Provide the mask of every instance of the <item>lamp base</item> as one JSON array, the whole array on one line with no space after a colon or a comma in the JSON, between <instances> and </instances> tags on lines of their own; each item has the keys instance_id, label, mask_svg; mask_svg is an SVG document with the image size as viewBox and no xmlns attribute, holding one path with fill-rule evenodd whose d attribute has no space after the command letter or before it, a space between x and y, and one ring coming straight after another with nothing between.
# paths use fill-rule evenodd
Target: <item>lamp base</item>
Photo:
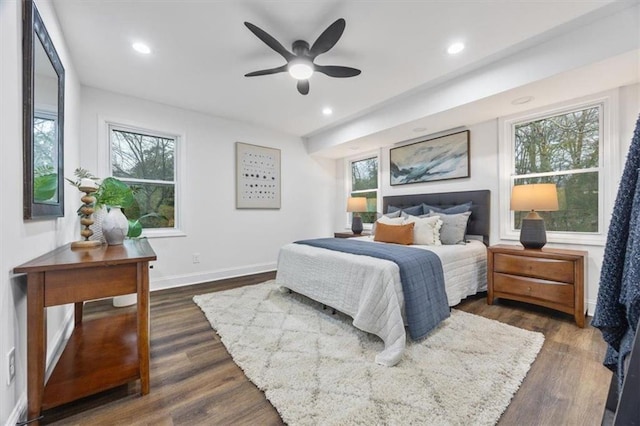
<instances>
[{"instance_id":1,"label":"lamp base","mask_svg":"<svg viewBox=\"0 0 640 426\"><path fill-rule=\"evenodd\" d=\"M360 235L363 231L363 226L361 217L357 215L354 215L352 221L352 232L357 235Z\"/></svg>"},{"instance_id":2,"label":"lamp base","mask_svg":"<svg viewBox=\"0 0 640 426\"><path fill-rule=\"evenodd\" d=\"M546 230L543 218L537 219L524 218L522 220L520 236L520 241L523 246L528 249L540 249L547 243L546 234Z\"/></svg>"}]
</instances>

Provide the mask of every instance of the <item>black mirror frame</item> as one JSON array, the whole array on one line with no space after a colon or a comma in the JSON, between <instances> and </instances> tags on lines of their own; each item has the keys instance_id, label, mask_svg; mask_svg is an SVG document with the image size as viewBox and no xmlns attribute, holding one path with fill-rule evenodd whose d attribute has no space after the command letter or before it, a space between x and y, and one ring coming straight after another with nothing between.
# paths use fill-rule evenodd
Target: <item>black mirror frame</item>
<instances>
[{"instance_id":1,"label":"black mirror frame","mask_svg":"<svg viewBox=\"0 0 640 426\"><path fill-rule=\"evenodd\" d=\"M64 163L64 92L65 70L33 0L23 0L23 160L23 219L40 219L64 216ZM58 203L34 203L34 180L33 176L34 140L34 119L35 109L34 98L35 58L35 42L41 43L58 76L58 123L57 136L58 162L57 166L58 176Z\"/></svg>"}]
</instances>

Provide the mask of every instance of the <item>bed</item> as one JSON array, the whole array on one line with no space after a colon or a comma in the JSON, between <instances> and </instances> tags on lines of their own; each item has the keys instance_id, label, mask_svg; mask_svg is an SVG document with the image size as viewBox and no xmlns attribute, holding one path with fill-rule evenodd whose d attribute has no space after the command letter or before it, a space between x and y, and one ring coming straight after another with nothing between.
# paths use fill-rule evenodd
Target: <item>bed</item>
<instances>
[{"instance_id":1,"label":"bed","mask_svg":"<svg viewBox=\"0 0 640 426\"><path fill-rule=\"evenodd\" d=\"M376 362L390 367L401 360L407 340L405 300L399 265L389 260L331 250L293 242L282 247L279 254L276 281L281 287L303 295L346 314L353 318L353 326L378 336L384 341L384 350L376 356ZM383 197L383 211L387 212L390 206L403 209L424 203L433 206L443 208L472 201L465 245L411 246L417 249L426 250L435 253L441 262L447 306L455 306L463 299L486 289L486 246L489 242L490 194L489 190L431 194L419 194ZM374 237L366 236L349 240L366 242L366 246L385 244L372 241Z\"/></svg>"}]
</instances>

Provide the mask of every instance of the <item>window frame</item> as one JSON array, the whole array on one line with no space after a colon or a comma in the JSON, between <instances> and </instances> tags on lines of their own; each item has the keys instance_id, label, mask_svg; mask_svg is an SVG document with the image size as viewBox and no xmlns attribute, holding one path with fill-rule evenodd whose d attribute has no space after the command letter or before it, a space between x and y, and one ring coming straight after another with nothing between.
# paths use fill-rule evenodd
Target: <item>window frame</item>
<instances>
[{"instance_id":1,"label":"window frame","mask_svg":"<svg viewBox=\"0 0 640 426\"><path fill-rule=\"evenodd\" d=\"M174 195L175 204L173 228L143 228L141 237L153 238L186 236L183 214L185 210L184 198L182 188L185 181L185 170L184 163L186 156L185 142L186 138L183 132L157 129L152 126L146 126L120 120L99 119L104 130L101 134L101 161L98 168L100 172L99 176L104 177L113 176L112 172L113 168L111 152L112 146L111 138L113 130L136 133L165 138L174 139ZM120 179L133 182L156 183L161 182L154 180Z\"/></svg>"},{"instance_id":2,"label":"window frame","mask_svg":"<svg viewBox=\"0 0 640 426\"><path fill-rule=\"evenodd\" d=\"M618 162L620 143L617 136L618 98L618 89L558 104L519 113L498 119L500 168L499 177L499 191L501 203L499 208L500 228L500 239L509 240L519 240L520 230L515 228L514 213L510 209L511 190L515 179L524 175L515 175L514 151L515 147L515 126L521 124L596 106L600 106L600 129L598 179L598 232L547 231L547 239L549 243L576 244L603 246L606 241L608 222L611 213L616 180L620 167ZM558 175L567 171L542 173L536 175Z\"/></svg>"},{"instance_id":3,"label":"window frame","mask_svg":"<svg viewBox=\"0 0 640 426\"><path fill-rule=\"evenodd\" d=\"M378 151L369 151L369 152L358 154L358 155L345 158L345 186L344 209L346 212L346 203L352 192L372 192L372 189L352 191L351 189L353 185L352 178L352 163L368 159L375 158L378 164L377 171L377 188L375 189L376 193L376 212L379 212L381 205L381 201L380 197L381 191L380 185L381 181L380 152ZM352 222L352 214L347 212L345 218L346 216L345 228L350 230ZM373 223L363 223L364 230L371 230L373 226Z\"/></svg>"}]
</instances>

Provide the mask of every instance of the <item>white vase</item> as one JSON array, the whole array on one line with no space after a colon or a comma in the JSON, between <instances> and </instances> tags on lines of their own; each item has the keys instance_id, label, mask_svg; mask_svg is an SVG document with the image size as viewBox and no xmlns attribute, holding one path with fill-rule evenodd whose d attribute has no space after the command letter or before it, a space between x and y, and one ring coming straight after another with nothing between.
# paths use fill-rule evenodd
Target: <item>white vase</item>
<instances>
[{"instance_id":1,"label":"white vase","mask_svg":"<svg viewBox=\"0 0 640 426\"><path fill-rule=\"evenodd\" d=\"M94 223L90 227L94 234L88 239L91 240L99 241L103 244L106 243L103 233L102 228L102 224L104 219L107 214L107 209L103 206L98 206L95 210L92 216Z\"/></svg>"},{"instance_id":2,"label":"white vase","mask_svg":"<svg viewBox=\"0 0 640 426\"><path fill-rule=\"evenodd\" d=\"M126 217L122 212L120 207L112 206L107 214L104 218L102 224L102 229L103 235L108 245L121 245L123 242L128 232L128 221Z\"/></svg>"}]
</instances>

